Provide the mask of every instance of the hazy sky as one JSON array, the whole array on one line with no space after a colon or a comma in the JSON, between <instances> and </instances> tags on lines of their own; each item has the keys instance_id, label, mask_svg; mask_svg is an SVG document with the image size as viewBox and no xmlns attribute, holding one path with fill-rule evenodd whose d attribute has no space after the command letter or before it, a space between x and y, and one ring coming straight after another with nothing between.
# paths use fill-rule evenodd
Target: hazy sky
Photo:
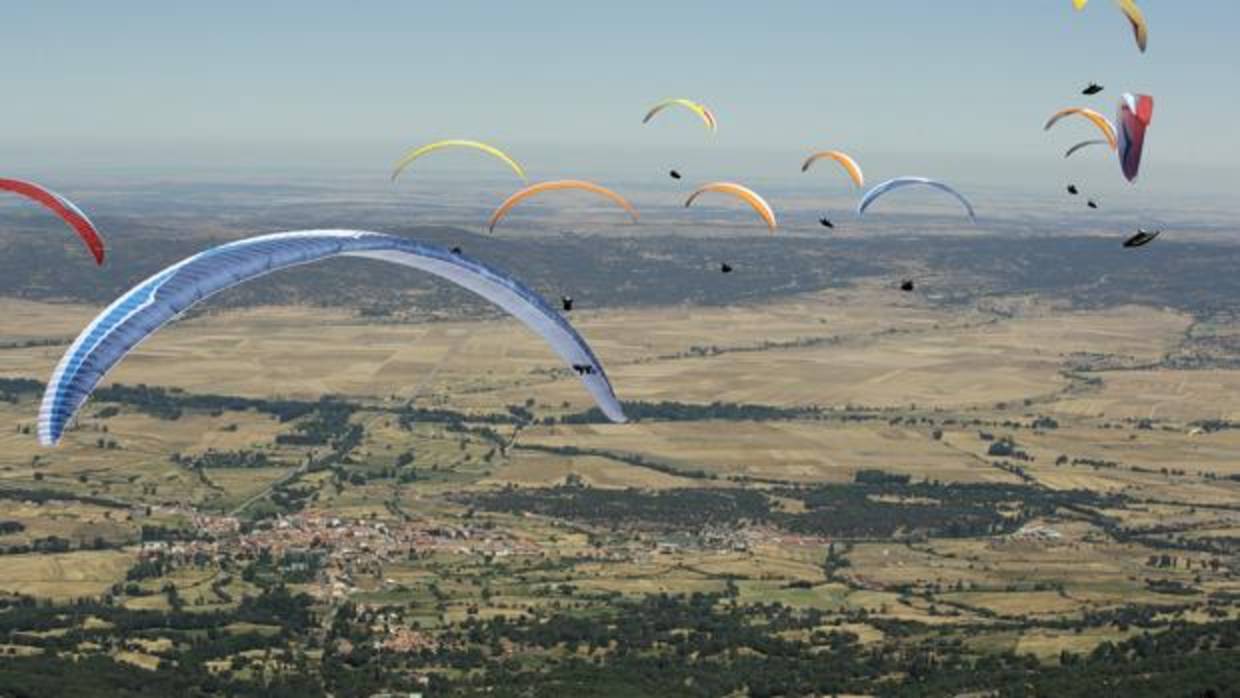
<instances>
[{"instance_id":1,"label":"hazy sky","mask_svg":"<svg viewBox=\"0 0 1240 698\"><path fill-rule=\"evenodd\" d=\"M1109 0L1095 0L1079 15L1068 0L819 0L752 3L620 0L613 2L420 2L415 0L235 2L9 0L0 7L0 56L3 62L0 158L16 162L123 166L236 157L246 162L338 158L354 163L393 159L400 149L434 137L474 137L525 148L553 160L556 153L675 147L729 153L735 169L761 168L814 147L844 147L885 169L950 174L1025 161L1057 166L1051 153L1093 133L1083 124L1063 125L1064 133L1042 134L1041 121L1058 107L1084 103L1112 115L1120 91L1154 93L1158 101L1147 164L1169 182L1189 175L1237 183L1240 145L1237 39L1240 34L1240 3L1230 0L1143 0L1152 31L1148 54L1138 53L1127 23ZM721 120L713 139L687 114L669 114L657 124L641 126L644 108L661 97L691 96L712 105ZM1081 97L1078 91L1092 79L1108 87L1098 98Z\"/></svg>"}]
</instances>

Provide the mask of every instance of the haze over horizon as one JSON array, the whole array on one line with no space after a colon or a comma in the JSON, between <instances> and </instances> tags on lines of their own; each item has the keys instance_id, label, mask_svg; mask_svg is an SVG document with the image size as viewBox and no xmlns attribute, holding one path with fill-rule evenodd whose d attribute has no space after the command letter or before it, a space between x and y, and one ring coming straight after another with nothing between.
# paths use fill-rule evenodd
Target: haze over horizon
<instances>
[{"instance_id":1,"label":"haze over horizon","mask_svg":"<svg viewBox=\"0 0 1240 698\"><path fill-rule=\"evenodd\" d=\"M0 151L18 168L94 171L142 170L181 175L191 169L385 168L403 148L432 138L466 136L496 141L521 150L532 170L576 169L602 156L613 171L637 170L639 155L673 148L731 176L774 176L787 155L818 147L841 147L857 153L877 174L925 173L971 183L997 178L1027 186L1058 165L1063 146L1091 134L1084 124L1064 124L1052 135L1040 130L1044 117L1063 105L1088 104L1110 115L1123 90L1150 92L1159 100L1140 188L1148 193L1204 187L1224 193L1237 184L1232 162L1240 150L1240 131L1216 127L1240 107L1231 64L1215 59L1229 54L1240 6L1209 0L1161 13L1159 1L1144 3L1152 31L1149 53L1137 53L1127 24L1109 3L1093 3L1085 12L1039 3L791 3L741 10L704 3L629 3L622 12L560 1L510 7L476 2L430 7L387 1L368 4L366 13L341 13L327 2L180 6L133 1L123 18L111 7L79 2L48 2L8 8L0 34L0 56L23 69L8 76ZM656 99L683 93L714 106L722 126L713 138L682 114L643 127L640 114ZM1111 158L1089 157L1074 167L1111 169ZM1091 79L1108 87L1098 98L1078 95ZM1183 181L1195 172L1207 173L1189 186Z\"/></svg>"}]
</instances>

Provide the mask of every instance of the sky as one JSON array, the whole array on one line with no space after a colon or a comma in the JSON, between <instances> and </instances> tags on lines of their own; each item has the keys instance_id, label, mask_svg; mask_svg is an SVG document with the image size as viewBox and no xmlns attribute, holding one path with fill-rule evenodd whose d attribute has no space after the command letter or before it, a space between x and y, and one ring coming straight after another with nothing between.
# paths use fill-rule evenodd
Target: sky
<instances>
[{"instance_id":1,"label":"sky","mask_svg":"<svg viewBox=\"0 0 1240 698\"><path fill-rule=\"evenodd\" d=\"M1149 53L1139 54L1127 23L1109 0L1095 0L1080 14L1066 0L789 0L769 3L606 1L424 2L410 0L217 2L12 0L0 6L0 57L8 67L0 83L0 157L19 169L273 167L286 165L352 167L391 162L407 147L440 137L469 137L501 143L550 172L608 164L620 171L646 153L676 149L726 174L761 176L785 170L811 149L837 147L852 152L879 175L911 174L1020 182L1061 170L1062 149L1094 134L1083 121L1043 134L1044 118L1060 107L1086 104L1112 116L1121 91L1148 92L1158 99L1142 186L1186 191L1200 185L1224 192L1239 184L1240 128L1227 126L1240 111L1235 40L1240 22L1240 4L1231 0L1141 0L1151 27ZM711 105L721 122L718 134L710 137L687 112L643 126L640 118L651 103L669 96L687 96ZM1078 167L1112 171L1114 162L1092 154ZM1090 80L1108 87L1098 98L1078 94Z\"/></svg>"}]
</instances>

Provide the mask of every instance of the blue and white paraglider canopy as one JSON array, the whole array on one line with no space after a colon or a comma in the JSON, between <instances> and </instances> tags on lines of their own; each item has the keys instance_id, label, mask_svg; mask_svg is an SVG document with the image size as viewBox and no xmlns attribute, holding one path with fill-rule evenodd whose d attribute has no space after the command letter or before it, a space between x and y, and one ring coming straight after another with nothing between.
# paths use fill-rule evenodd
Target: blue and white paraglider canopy
<instances>
[{"instance_id":1,"label":"blue and white paraglider canopy","mask_svg":"<svg viewBox=\"0 0 1240 698\"><path fill-rule=\"evenodd\" d=\"M45 446L57 443L71 420L104 376L141 342L183 312L209 296L277 270L339 256L364 257L407 266L432 273L480 295L505 310L543 338L560 357L572 367L590 367L576 372L605 415L614 422L625 422L625 416L600 362L580 334L538 294L504 272L451 252L392 235L354 230L311 230L264 235L221 245L183 260L145 280L113 302L84 329L61 360L47 386L39 414L38 437Z\"/></svg>"}]
</instances>

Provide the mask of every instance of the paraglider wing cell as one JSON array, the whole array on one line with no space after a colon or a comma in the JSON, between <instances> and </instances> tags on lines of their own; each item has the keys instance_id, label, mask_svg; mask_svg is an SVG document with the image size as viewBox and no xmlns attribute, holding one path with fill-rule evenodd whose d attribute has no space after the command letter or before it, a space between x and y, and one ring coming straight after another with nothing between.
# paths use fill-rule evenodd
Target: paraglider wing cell
<instances>
[{"instance_id":1,"label":"paraglider wing cell","mask_svg":"<svg viewBox=\"0 0 1240 698\"><path fill-rule=\"evenodd\" d=\"M25 181L12 179L0 179L0 191L7 191L27 198L40 204L58 216L75 231L88 248L98 265L104 263L105 251L103 240L97 229L83 211L65 197L37 184Z\"/></svg>"},{"instance_id":2,"label":"paraglider wing cell","mask_svg":"<svg viewBox=\"0 0 1240 698\"><path fill-rule=\"evenodd\" d=\"M864 195L858 205L857 212L858 217L863 216L866 211L875 201L891 191L910 186L929 186L945 192L957 199L966 209L971 220L976 218L973 206L962 194L952 187L939 181L921 177L899 177L879 184Z\"/></svg>"},{"instance_id":3,"label":"paraglider wing cell","mask_svg":"<svg viewBox=\"0 0 1240 698\"><path fill-rule=\"evenodd\" d=\"M591 348L569 323L533 291L503 272L450 252L391 235L349 230L292 231L256 237L221 245L181 261L143 281L112 303L85 328L62 358L47 386L39 413L38 430L40 442L48 446L57 443L71 420L103 377L135 347L175 317L206 297L274 271L337 256L365 257L416 268L441 277L474 292L505 310L547 341L551 348L569 364L596 367L581 380L609 420L624 422L625 417L611 385Z\"/></svg>"}]
</instances>

